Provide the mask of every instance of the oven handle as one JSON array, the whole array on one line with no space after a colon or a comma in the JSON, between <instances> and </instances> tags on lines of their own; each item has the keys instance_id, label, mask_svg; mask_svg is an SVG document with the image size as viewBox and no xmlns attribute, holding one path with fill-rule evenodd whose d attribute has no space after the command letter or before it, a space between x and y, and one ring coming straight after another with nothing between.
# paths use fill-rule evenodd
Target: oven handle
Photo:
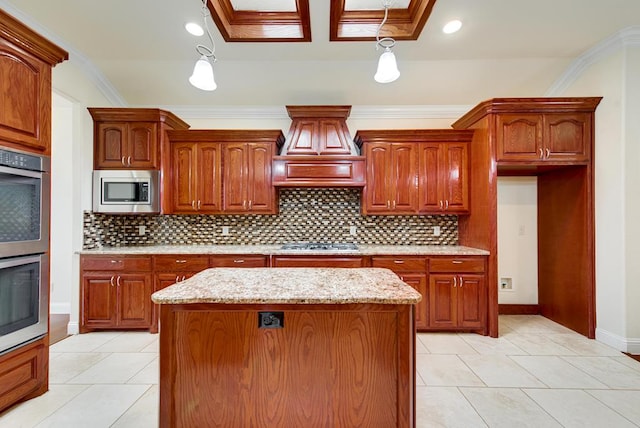
<instances>
[{"instance_id":1,"label":"oven handle","mask_svg":"<svg viewBox=\"0 0 640 428\"><path fill-rule=\"evenodd\" d=\"M16 168L4 166L0 166L0 173L8 174L23 177L33 178L40 179L44 173L39 171L35 171Z\"/></svg>"}]
</instances>

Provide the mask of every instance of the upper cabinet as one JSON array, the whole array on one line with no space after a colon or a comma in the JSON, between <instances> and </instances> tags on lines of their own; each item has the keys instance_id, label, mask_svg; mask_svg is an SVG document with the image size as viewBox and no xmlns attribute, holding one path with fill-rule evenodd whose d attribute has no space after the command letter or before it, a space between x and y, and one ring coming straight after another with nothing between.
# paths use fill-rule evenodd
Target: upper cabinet
<instances>
[{"instance_id":1,"label":"upper cabinet","mask_svg":"<svg viewBox=\"0 0 640 428\"><path fill-rule=\"evenodd\" d=\"M585 162L590 159L591 121L591 115L584 113L561 113L531 114L523 113L521 114L499 114L496 118L496 136L497 150L496 157L498 161L545 162L549 161L570 162Z\"/></svg>"},{"instance_id":2,"label":"upper cabinet","mask_svg":"<svg viewBox=\"0 0 640 428\"><path fill-rule=\"evenodd\" d=\"M362 147L367 167L367 179L363 194L362 210L364 214L463 214L468 212L469 190L468 174L469 166L469 150L468 145L473 135L473 131L439 130L385 130L381 131L359 131L356 135L356 143Z\"/></svg>"},{"instance_id":3,"label":"upper cabinet","mask_svg":"<svg viewBox=\"0 0 640 428\"><path fill-rule=\"evenodd\" d=\"M267 143L254 142L252 143L230 143L224 145L224 212L229 213L264 213L269 214L277 212L276 197L275 189L272 185L271 172L274 149L273 142Z\"/></svg>"},{"instance_id":4,"label":"upper cabinet","mask_svg":"<svg viewBox=\"0 0 640 428\"><path fill-rule=\"evenodd\" d=\"M285 139L280 130L190 130L188 131L169 131L166 152L170 155L163 157L162 212L166 214L174 213L221 214L245 213L250 214L273 214L277 212L277 204L276 191L272 184L271 173L273 157Z\"/></svg>"},{"instance_id":5,"label":"upper cabinet","mask_svg":"<svg viewBox=\"0 0 640 428\"><path fill-rule=\"evenodd\" d=\"M0 81L0 145L16 148L41 154L50 155L51 147L51 68L68 58L68 53L40 36L0 9Z\"/></svg>"},{"instance_id":6,"label":"upper cabinet","mask_svg":"<svg viewBox=\"0 0 640 428\"><path fill-rule=\"evenodd\" d=\"M468 177L469 163L469 151L468 142L458 142L454 143L444 142L420 143L419 175L420 179L419 188L419 207L421 213L440 213L463 214L469 212L469 181Z\"/></svg>"},{"instance_id":7,"label":"upper cabinet","mask_svg":"<svg viewBox=\"0 0 640 428\"><path fill-rule=\"evenodd\" d=\"M94 122L94 169L160 169L160 152L166 131L176 129L188 129L189 125L169 112L158 109L116 108L88 108Z\"/></svg>"}]
</instances>

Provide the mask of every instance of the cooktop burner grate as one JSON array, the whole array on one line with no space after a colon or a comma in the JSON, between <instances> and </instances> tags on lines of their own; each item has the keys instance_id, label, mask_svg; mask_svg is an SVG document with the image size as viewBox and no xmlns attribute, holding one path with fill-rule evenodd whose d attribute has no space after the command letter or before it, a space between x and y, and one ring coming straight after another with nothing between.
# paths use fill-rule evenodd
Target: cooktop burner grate
<instances>
[{"instance_id":1,"label":"cooktop burner grate","mask_svg":"<svg viewBox=\"0 0 640 428\"><path fill-rule=\"evenodd\" d=\"M287 243L289 244L284 244L281 248L285 250L357 250L356 244L352 243Z\"/></svg>"}]
</instances>

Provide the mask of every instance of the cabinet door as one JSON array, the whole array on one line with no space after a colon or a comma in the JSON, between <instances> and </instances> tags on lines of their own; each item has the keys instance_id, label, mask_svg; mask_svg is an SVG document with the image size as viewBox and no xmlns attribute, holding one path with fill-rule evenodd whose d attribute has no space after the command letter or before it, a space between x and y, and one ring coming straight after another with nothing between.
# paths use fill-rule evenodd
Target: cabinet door
<instances>
[{"instance_id":1,"label":"cabinet door","mask_svg":"<svg viewBox=\"0 0 640 428\"><path fill-rule=\"evenodd\" d=\"M268 213L277 213L276 200L276 193L275 189L272 185L272 165L273 157L271 144L248 143L246 147L247 161L247 187L248 207L251 212Z\"/></svg>"},{"instance_id":2,"label":"cabinet door","mask_svg":"<svg viewBox=\"0 0 640 428\"><path fill-rule=\"evenodd\" d=\"M416 316L415 323L417 331L425 329L429 326L428 307L429 299L426 274L422 273L398 273L399 277L421 294L422 299L416 306L415 310Z\"/></svg>"},{"instance_id":3,"label":"cabinet door","mask_svg":"<svg viewBox=\"0 0 640 428\"><path fill-rule=\"evenodd\" d=\"M498 114L496 123L497 161L541 161L544 156L542 138L543 132L542 115L536 114Z\"/></svg>"},{"instance_id":4,"label":"cabinet door","mask_svg":"<svg viewBox=\"0 0 640 428\"><path fill-rule=\"evenodd\" d=\"M248 178L247 163L246 144L242 143L236 144L225 144L223 161L224 165L224 179L223 183L224 191L224 211L231 212L246 212L248 209L248 202L246 185Z\"/></svg>"},{"instance_id":5,"label":"cabinet door","mask_svg":"<svg viewBox=\"0 0 640 428\"><path fill-rule=\"evenodd\" d=\"M486 304L485 279L484 275L460 275L458 281L457 293L458 307L458 325L461 327L473 327L480 328L486 326Z\"/></svg>"},{"instance_id":6,"label":"cabinet door","mask_svg":"<svg viewBox=\"0 0 640 428\"><path fill-rule=\"evenodd\" d=\"M585 113L580 113L570 114L565 113L561 114L544 114L544 132L545 160L578 162L590 160L591 122L590 115Z\"/></svg>"},{"instance_id":7,"label":"cabinet door","mask_svg":"<svg viewBox=\"0 0 640 428\"><path fill-rule=\"evenodd\" d=\"M417 191L418 193L418 157L415 144L392 144L391 152L392 152L391 170L392 172L391 189L393 197L391 199L393 212L396 214L416 214L418 210Z\"/></svg>"},{"instance_id":8,"label":"cabinet door","mask_svg":"<svg viewBox=\"0 0 640 428\"><path fill-rule=\"evenodd\" d=\"M192 143L172 143L170 147L171 157L171 178L172 208L172 213L191 213L195 211L195 201L197 200L196 189L197 174L196 173L196 146Z\"/></svg>"},{"instance_id":9,"label":"cabinet door","mask_svg":"<svg viewBox=\"0 0 640 428\"><path fill-rule=\"evenodd\" d=\"M199 212L212 214L221 212L222 208L221 151L220 144L216 143L198 143L197 148L197 174L195 174L196 185L198 189L196 201L196 208Z\"/></svg>"},{"instance_id":10,"label":"cabinet door","mask_svg":"<svg viewBox=\"0 0 640 428\"><path fill-rule=\"evenodd\" d=\"M390 167L389 163L391 158L390 149L390 145L385 143L379 143L375 144L365 144L366 169L367 179L364 191L364 198L363 210L364 214L383 213L391 213L390 201L392 197L390 194Z\"/></svg>"},{"instance_id":11,"label":"cabinet door","mask_svg":"<svg viewBox=\"0 0 640 428\"><path fill-rule=\"evenodd\" d=\"M142 328L148 328L151 326L152 314L152 304L151 297L153 285L149 274L123 274L116 277L116 284L118 292L117 324L121 327Z\"/></svg>"},{"instance_id":12,"label":"cabinet door","mask_svg":"<svg viewBox=\"0 0 640 428\"><path fill-rule=\"evenodd\" d=\"M452 328L457 326L457 307L456 294L457 288L454 288L454 275L431 274L429 277L429 326L433 328Z\"/></svg>"},{"instance_id":13,"label":"cabinet door","mask_svg":"<svg viewBox=\"0 0 640 428\"><path fill-rule=\"evenodd\" d=\"M419 194L419 208L421 212L441 212L444 207L444 203L442 193L442 186L440 180L444 173L441 169L443 163L440 161L442 150L442 146L437 143L426 143L420 144L419 153L419 167L420 175Z\"/></svg>"},{"instance_id":14,"label":"cabinet door","mask_svg":"<svg viewBox=\"0 0 640 428\"><path fill-rule=\"evenodd\" d=\"M152 122L130 122L128 125L128 141L126 166L130 168L141 169L154 169L158 167L157 125Z\"/></svg>"},{"instance_id":15,"label":"cabinet door","mask_svg":"<svg viewBox=\"0 0 640 428\"><path fill-rule=\"evenodd\" d=\"M441 179L444 203L444 208L446 212L459 213L469 212L469 182L468 173L469 169L468 152L468 145L463 143L447 143L443 145L443 156L444 164L441 169Z\"/></svg>"},{"instance_id":16,"label":"cabinet door","mask_svg":"<svg viewBox=\"0 0 640 428\"><path fill-rule=\"evenodd\" d=\"M124 169L127 160L128 131L126 122L119 123L115 122L99 122L97 125L94 150L95 169Z\"/></svg>"},{"instance_id":17,"label":"cabinet door","mask_svg":"<svg viewBox=\"0 0 640 428\"><path fill-rule=\"evenodd\" d=\"M117 323L116 316L116 280L117 274L106 273L90 272L82 275L82 300L81 317L82 315L80 330L82 332L88 331L94 328L106 328L115 327Z\"/></svg>"},{"instance_id":18,"label":"cabinet door","mask_svg":"<svg viewBox=\"0 0 640 428\"><path fill-rule=\"evenodd\" d=\"M16 49L14 45L4 40L0 40L0 106L0 140L16 144L25 149L46 154L50 152L51 73L49 66L21 50Z\"/></svg>"}]
</instances>

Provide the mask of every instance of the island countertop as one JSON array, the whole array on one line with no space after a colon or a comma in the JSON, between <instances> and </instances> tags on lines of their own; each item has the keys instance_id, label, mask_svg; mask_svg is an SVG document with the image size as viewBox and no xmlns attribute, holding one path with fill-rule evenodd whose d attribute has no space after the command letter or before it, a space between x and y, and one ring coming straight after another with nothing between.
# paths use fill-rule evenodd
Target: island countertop
<instances>
[{"instance_id":1,"label":"island countertop","mask_svg":"<svg viewBox=\"0 0 640 428\"><path fill-rule=\"evenodd\" d=\"M151 299L157 304L181 304L204 303L233 304L358 304L364 303L377 304L417 304L421 299L421 295L411 287L399 279L391 270L379 268L352 268L348 269L332 268L213 268L202 271L190 278L154 293Z\"/></svg>"}]
</instances>

